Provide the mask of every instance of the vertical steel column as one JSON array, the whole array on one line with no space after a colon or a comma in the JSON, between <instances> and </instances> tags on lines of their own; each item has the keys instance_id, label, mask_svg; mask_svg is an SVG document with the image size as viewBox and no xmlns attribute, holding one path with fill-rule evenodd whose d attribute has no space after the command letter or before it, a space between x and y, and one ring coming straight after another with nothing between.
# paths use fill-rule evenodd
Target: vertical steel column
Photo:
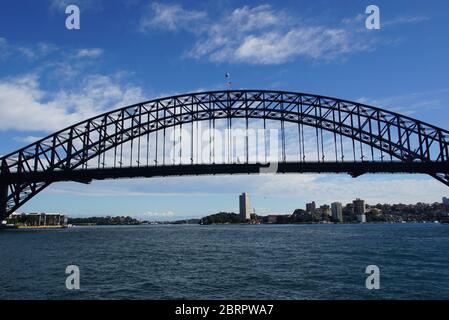
<instances>
[{"instance_id":1,"label":"vertical steel column","mask_svg":"<svg viewBox=\"0 0 449 320\"><path fill-rule=\"evenodd\" d=\"M179 156L180 160L179 164L182 164L182 132L183 134L182 127L183 123L182 122L182 114L181 112L179 123L180 121L180 127L179 131L180 129L179 140Z\"/></svg>"},{"instance_id":2,"label":"vertical steel column","mask_svg":"<svg viewBox=\"0 0 449 320\"><path fill-rule=\"evenodd\" d=\"M341 162L344 162L345 157L344 154L343 134L343 131L342 114L340 102L337 103L338 107L338 114L339 132L340 143L341 153Z\"/></svg>"},{"instance_id":3,"label":"vertical steel column","mask_svg":"<svg viewBox=\"0 0 449 320\"><path fill-rule=\"evenodd\" d=\"M124 140L125 124L124 120L125 114L124 110L122 110L120 124L121 122L121 129L122 131L120 135L121 140L120 147L120 159L119 163L121 169L123 165L123 146Z\"/></svg>"},{"instance_id":4,"label":"vertical steel column","mask_svg":"<svg viewBox=\"0 0 449 320\"><path fill-rule=\"evenodd\" d=\"M319 136L318 119L318 113L317 106L315 105L310 105L314 107L315 123L316 143L317 141L316 149L317 147L317 162L320 162L320 149Z\"/></svg>"},{"instance_id":5,"label":"vertical steel column","mask_svg":"<svg viewBox=\"0 0 449 320\"><path fill-rule=\"evenodd\" d=\"M214 112L213 123L213 129L212 133L213 137L212 136L213 142L213 164L217 163L216 162L216 145L215 130L216 126L215 125L215 114Z\"/></svg>"},{"instance_id":6,"label":"vertical steel column","mask_svg":"<svg viewBox=\"0 0 449 320\"><path fill-rule=\"evenodd\" d=\"M265 163L267 163L267 140L266 133L267 135L266 121L266 115L265 104L266 103L262 102L263 106L263 120L264 144L264 149Z\"/></svg>"},{"instance_id":7,"label":"vertical steel column","mask_svg":"<svg viewBox=\"0 0 449 320\"><path fill-rule=\"evenodd\" d=\"M368 120L369 125L370 137L370 142L371 154L371 158L373 162L374 160L374 156L373 139L373 130L371 122L371 116L369 116Z\"/></svg>"},{"instance_id":8,"label":"vertical steel column","mask_svg":"<svg viewBox=\"0 0 449 320\"><path fill-rule=\"evenodd\" d=\"M356 162L356 151L354 135L354 124L353 115L352 111L349 111L350 113L351 136L353 149L353 161Z\"/></svg>"},{"instance_id":9,"label":"vertical steel column","mask_svg":"<svg viewBox=\"0 0 449 320\"><path fill-rule=\"evenodd\" d=\"M378 141L380 148L380 155L381 161L382 163L384 158L383 153L383 141L382 132L380 124L381 120L380 112L378 110L377 112L377 127L378 133L377 131L378 137ZM421 140L421 135L420 137L420 142Z\"/></svg>"},{"instance_id":10,"label":"vertical steel column","mask_svg":"<svg viewBox=\"0 0 449 320\"><path fill-rule=\"evenodd\" d=\"M141 131L142 125L141 127L142 121L142 110L140 105L139 108L139 116L138 137L138 144L137 161L137 166L140 167L140 163L141 147ZM105 137L106 135L106 125L105 127ZM104 156L106 152L103 152L103 154ZM104 162L103 160L103 164L104 166Z\"/></svg>"},{"instance_id":11,"label":"vertical steel column","mask_svg":"<svg viewBox=\"0 0 449 320\"><path fill-rule=\"evenodd\" d=\"M300 106L301 112L300 110L301 124L301 133L302 151L302 157L303 155L302 161L305 162L306 160L305 146L304 133L304 123L303 118L304 120L303 111L303 105L302 96L301 98Z\"/></svg>"},{"instance_id":12,"label":"vertical steel column","mask_svg":"<svg viewBox=\"0 0 449 320\"><path fill-rule=\"evenodd\" d=\"M297 105L297 112L298 120L297 118L298 124L297 122L298 130L298 138L299 156L299 162L303 161L302 160L302 155L301 138L301 128L300 115L299 102Z\"/></svg>"},{"instance_id":13,"label":"vertical steel column","mask_svg":"<svg viewBox=\"0 0 449 320\"><path fill-rule=\"evenodd\" d=\"M337 163L338 161L338 152L336 131L336 127L335 122L336 124L335 113L335 107L332 107L332 111L333 127L334 146L335 150L335 157Z\"/></svg>"},{"instance_id":14,"label":"vertical steel column","mask_svg":"<svg viewBox=\"0 0 449 320\"><path fill-rule=\"evenodd\" d=\"M248 104L246 99L245 102L245 116L246 120L245 135L245 140L246 158L246 163L249 163L249 142L248 133L249 125L249 121L248 116L249 118L249 110Z\"/></svg>"},{"instance_id":15,"label":"vertical steel column","mask_svg":"<svg viewBox=\"0 0 449 320\"><path fill-rule=\"evenodd\" d=\"M147 111L147 126L148 124L146 139L146 165L148 168L149 164L149 155L150 137L151 131L150 126L151 128L150 121L150 111Z\"/></svg>"},{"instance_id":16,"label":"vertical steel column","mask_svg":"<svg viewBox=\"0 0 449 320\"><path fill-rule=\"evenodd\" d=\"M443 145L443 136L441 132L442 131L438 131L438 135L439 143L440 153L437 160L444 161L448 159L445 159L445 149ZM447 152L447 149L446 150Z\"/></svg>"},{"instance_id":17,"label":"vertical steel column","mask_svg":"<svg viewBox=\"0 0 449 320\"><path fill-rule=\"evenodd\" d=\"M190 112L191 116L191 126L190 135L191 135L190 139L191 145L190 144L191 153L191 163L193 166L194 162L194 115L193 106L189 107L191 108Z\"/></svg>"},{"instance_id":18,"label":"vertical steel column","mask_svg":"<svg viewBox=\"0 0 449 320\"><path fill-rule=\"evenodd\" d=\"M155 131L155 159L154 157L155 166L158 166L158 142L159 138L158 135L160 122L159 121L159 103L157 103L156 106L156 113L155 120L156 118Z\"/></svg>"},{"instance_id":19,"label":"vertical steel column","mask_svg":"<svg viewBox=\"0 0 449 320\"><path fill-rule=\"evenodd\" d=\"M358 123L359 137L360 153L361 157L360 159L363 163L365 157L363 151L363 139L362 126L360 112L360 106L358 105L356 106L357 112L357 119Z\"/></svg>"},{"instance_id":20,"label":"vertical steel column","mask_svg":"<svg viewBox=\"0 0 449 320\"><path fill-rule=\"evenodd\" d=\"M165 166L166 147L166 123L167 125L166 116L166 107L164 104L163 109L164 119L163 136L163 149L162 147L163 155L163 166Z\"/></svg>"},{"instance_id":21,"label":"vertical steel column","mask_svg":"<svg viewBox=\"0 0 449 320\"><path fill-rule=\"evenodd\" d=\"M102 119L100 127L96 129L98 133L98 149L97 164L97 168L100 169L101 165L101 155L102 149L103 131L103 126L105 125ZM70 135L69 142L69 144L72 138ZM70 167L69 162L67 165L68 169ZM67 148L71 150L71 146ZM69 153L69 152L70 151L66 152Z\"/></svg>"},{"instance_id":22,"label":"vertical steel column","mask_svg":"<svg viewBox=\"0 0 449 320\"><path fill-rule=\"evenodd\" d=\"M211 121L212 115L211 117L210 111L211 109L209 104L209 117L208 121L209 137L209 164L213 163L212 162L212 128L212 119Z\"/></svg>"},{"instance_id":23,"label":"vertical steel column","mask_svg":"<svg viewBox=\"0 0 449 320\"><path fill-rule=\"evenodd\" d=\"M117 142L119 141L119 137L118 133L119 129L118 130L120 123L120 118L121 116L120 113L116 120L115 129L115 135L114 152L114 168L116 168L117 162ZM85 134L86 136L87 134L87 130Z\"/></svg>"}]
</instances>

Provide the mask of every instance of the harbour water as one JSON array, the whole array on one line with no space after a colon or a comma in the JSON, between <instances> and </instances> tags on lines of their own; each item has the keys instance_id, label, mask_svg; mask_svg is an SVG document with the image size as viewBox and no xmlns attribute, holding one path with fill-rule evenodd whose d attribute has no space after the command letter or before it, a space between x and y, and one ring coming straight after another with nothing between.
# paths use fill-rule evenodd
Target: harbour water
<instances>
[{"instance_id":1,"label":"harbour water","mask_svg":"<svg viewBox=\"0 0 449 320\"><path fill-rule=\"evenodd\" d=\"M356 225L161 225L82 227L54 230L0 230L0 265L2 272L0 279L0 299L392 299L449 299L449 225L431 224L401 224L377 225ZM365 267L376 264L380 270L380 290L368 290L365 286ZM77 265L80 270L80 290L68 290L65 285L66 277L65 270L68 265Z\"/></svg>"}]
</instances>

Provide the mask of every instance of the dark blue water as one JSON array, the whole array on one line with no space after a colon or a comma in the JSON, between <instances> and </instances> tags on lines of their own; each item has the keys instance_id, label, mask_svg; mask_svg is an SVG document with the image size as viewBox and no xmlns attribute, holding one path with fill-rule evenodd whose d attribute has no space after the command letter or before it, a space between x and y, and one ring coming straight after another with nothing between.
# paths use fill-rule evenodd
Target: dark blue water
<instances>
[{"instance_id":1,"label":"dark blue water","mask_svg":"<svg viewBox=\"0 0 449 320\"><path fill-rule=\"evenodd\" d=\"M0 230L0 269L0 298L5 299L188 299L354 299L392 298L397 299L449 299L449 226L432 224L399 225L237 225L205 226L193 225L175 226L171 225L102 227L82 227L59 230ZM79 266L81 274L81 290L71 292L65 288L65 267L73 264ZM365 285L365 267L373 264L380 267L380 290L366 290Z\"/></svg>"}]
</instances>

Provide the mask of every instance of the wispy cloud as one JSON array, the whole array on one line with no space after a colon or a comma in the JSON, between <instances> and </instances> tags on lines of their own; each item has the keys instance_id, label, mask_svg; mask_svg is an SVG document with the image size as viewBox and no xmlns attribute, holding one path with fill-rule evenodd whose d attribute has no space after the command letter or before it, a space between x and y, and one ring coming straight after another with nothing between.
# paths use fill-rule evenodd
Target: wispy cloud
<instances>
[{"instance_id":1,"label":"wispy cloud","mask_svg":"<svg viewBox=\"0 0 449 320\"><path fill-rule=\"evenodd\" d=\"M56 10L56 9L60 10L64 9L73 2L70 0L50 0L50 8Z\"/></svg>"},{"instance_id":2,"label":"wispy cloud","mask_svg":"<svg viewBox=\"0 0 449 320\"><path fill-rule=\"evenodd\" d=\"M237 62L255 64L278 64L287 62L299 57L303 57L315 59L333 59L342 55L360 51L370 50L369 41L359 39L352 30L343 23L339 26L309 25L304 24L299 17L291 15L284 10L277 10L267 4L256 6L244 6L237 9L216 19L211 19L202 11L188 11L177 5L162 5L157 3L152 5L149 11L141 19L141 29L160 28L175 31L181 29L192 32L197 39L193 47L186 54L190 58L201 59L206 58L213 62Z\"/></svg>"},{"instance_id":3,"label":"wispy cloud","mask_svg":"<svg viewBox=\"0 0 449 320\"><path fill-rule=\"evenodd\" d=\"M66 7L72 4L77 5L80 9L81 10L89 9L101 8L103 0L75 0L77 1L71 0L49 0L51 10L58 10L64 12L65 12Z\"/></svg>"},{"instance_id":4,"label":"wispy cloud","mask_svg":"<svg viewBox=\"0 0 449 320\"><path fill-rule=\"evenodd\" d=\"M147 8L146 12L142 17L140 21L140 31L146 31L157 28L170 30L171 31L176 31L183 29L191 31L194 31L196 23L204 20L207 15L205 11L187 10L180 5L176 4L169 4L153 3Z\"/></svg>"},{"instance_id":5,"label":"wispy cloud","mask_svg":"<svg viewBox=\"0 0 449 320\"><path fill-rule=\"evenodd\" d=\"M95 58L100 56L103 54L103 50L99 48L87 48L83 49L79 49L76 54L77 57L82 58L86 57L91 58Z\"/></svg>"},{"instance_id":6,"label":"wispy cloud","mask_svg":"<svg viewBox=\"0 0 449 320\"><path fill-rule=\"evenodd\" d=\"M25 46L13 43L12 43L5 38L0 37L0 61L5 60L11 58L24 58L29 61L34 61L42 58L47 56L58 49L55 45L49 43L41 42L37 44L29 46Z\"/></svg>"},{"instance_id":7,"label":"wispy cloud","mask_svg":"<svg viewBox=\"0 0 449 320\"><path fill-rule=\"evenodd\" d=\"M394 18L385 20L381 18L381 27L387 27L406 24L414 24L423 22L431 20L430 18L425 16L399 16ZM364 22L367 16L363 14L359 14L354 17L350 18L344 18L341 23L359 32L365 30L365 24Z\"/></svg>"},{"instance_id":8,"label":"wispy cloud","mask_svg":"<svg viewBox=\"0 0 449 320\"><path fill-rule=\"evenodd\" d=\"M390 26L406 24L414 24L423 22L431 20L429 19L431 18L424 16L400 16L402 17L397 17L393 19L382 22L382 26Z\"/></svg>"},{"instance_id":9,"label":"wispy cloud","mask_svg":"<svg viewBox=\"0 0 449 320\"><path fill-rule=\"evenodd\" d=\"M2 37L0 37L0 59L4 59L7 56L8 52L8 43L6 39Z\"/></svg>"},{"instance_id":10,"label":"wispy cloud","mask_svg":"<svg viewBox=\"0 0 449 320\"><path fill-rule=\"evenodd\" d=\"M446 102L449 97L449 88L443 88L441 89L424 91L407 93L381 98L363 97L356 100L359 102L372 105L407 115L412 116L418 113L429 113L430 110L436 110L446 108Z\"/></svg>"}]
</instances>

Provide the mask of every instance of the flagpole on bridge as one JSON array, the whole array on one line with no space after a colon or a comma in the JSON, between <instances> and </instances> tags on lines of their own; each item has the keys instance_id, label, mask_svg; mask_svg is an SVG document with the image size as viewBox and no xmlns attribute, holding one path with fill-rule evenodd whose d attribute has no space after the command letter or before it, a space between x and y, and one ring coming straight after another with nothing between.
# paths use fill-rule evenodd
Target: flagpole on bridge
<instances>
[{"instance_id":1,"label":"flagpole on bridge","mask_svg":"<svg viewBox=\"0 0 449 320\"><path fill-rule=\"evenodd\" d=\"M231 84L232 86L231 78L231 74L228 72L226 72L225 75L225 77L227 81L226 84L228 92L229 91L231 90Z\"/></svg>"}]
</instances>

